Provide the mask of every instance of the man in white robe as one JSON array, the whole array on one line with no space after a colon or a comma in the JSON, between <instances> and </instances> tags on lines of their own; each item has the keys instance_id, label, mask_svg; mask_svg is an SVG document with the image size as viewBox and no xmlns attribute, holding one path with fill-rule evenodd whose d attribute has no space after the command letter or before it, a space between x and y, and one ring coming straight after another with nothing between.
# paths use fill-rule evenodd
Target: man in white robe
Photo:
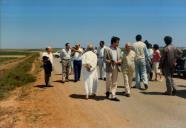
<instances>
[{"instance_id":1,"label":"man in white robe","mask_svg":"<svg viewBox=\"0 0 186 128\"><path fill-rule=\"evenodd\" d=\"M94 52L93 49L93 45L91 44L89 44L86 51L82 56L82 67L83 77L85 89L86 95L86 99L88 99L91 94L93 98L94 96L95 98L96 94L98 81L97 66L97 56Z\"/></svg>"}]
</instances>

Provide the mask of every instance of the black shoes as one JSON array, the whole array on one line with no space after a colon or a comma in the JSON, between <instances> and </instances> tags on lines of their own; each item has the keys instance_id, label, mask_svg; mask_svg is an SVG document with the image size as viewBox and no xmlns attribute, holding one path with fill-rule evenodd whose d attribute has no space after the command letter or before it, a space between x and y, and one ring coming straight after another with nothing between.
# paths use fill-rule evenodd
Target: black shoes
<instances>
[{"instance_id":1,"label":"black shoes","mask_svg":"<svg viewBox=\"0 0 186 128\"><path fill-rule=\"evenodd\" d=\"M167 92L162 93L162 95L165 95L172 96L170 95L175 96L177 91L178 90L173 90L172 93L165 91Z\"/></svg>"},{"instance_id":2,"label":"black shoes","mask_svg":"<svg viewBox=\"0 0 186 128\"><path fill-rule=\"evenodd\" d=\"M106 81L106 78L99 78L99 80L103 80Z\"/></svg>"},{"instance_id":3,"label":"black shoes","mask_svg":"<svg viewBox=\"0 0 186 128\"><path fill-rule=\"evenodd\" d=\"M172 93L173 97L174 95L175 97L177 90L173 90Z\"/></svg>"},{"instance_id":4,"label":"black shoes","mask_svg":"<svg viewBox=\"0 0 186 128\"><path fill-rule=\"evenodd\" d=\"M145 88L146 91L148 89L148 85L146 84L144 84Z\"/></svg>"},{"instance_id":5,"label":"black shoes","mask_svg":"<svg viewBox=\"0 0 186 128\"><path fill-rule=\"evenodd\" d=\"M132 95L128 94L125 94L126 97L130 97Z\"/></svg>"},{"instance_id":6,"label":"black shoes","mask_svg":"<svg viewBox=\"0 0 186 128\"><path fill-rule=\"evenodd\" d=\"M109 99L110 92L106 92L106 98Z\"/></svg>"},{"instance_id":7,"label":"black shoes","mask_svg":"<svg viewBox=\"0 0 186 128\"><path fill-rule=\"evenodd\" d=\"M136 86L132 86L131 88L138 88Z\"/></svg>"},{"instance_id":8,"label":"black shoes","mask_svg":"<svg viewBox=\"0 0 186 128\"><path fill-rule=\"evenodd\" d=\"M167 92L162 93L162 95L166 95L171 96L172 94L166 91Z\"/></svg>"},{"instance_id":9,"label":"black shoes","mask_svg":"<svg viewBox=\"0 0 186 128\"><path fill-rule=\"evenodd\" d=\"M96 96L96 94L92 94L91 97L91 98L95 98Z\"/></svg>"},{"instance_id":10,"label":"black shoes","mask_svg":"<svg viewBox=\"0 0 186 128\"><path fill-rule=\"evenodd\" d=\"M120 101L116 96L115 98L111 98L110 100L119 102Z\"/></svg>"}]
</instances>

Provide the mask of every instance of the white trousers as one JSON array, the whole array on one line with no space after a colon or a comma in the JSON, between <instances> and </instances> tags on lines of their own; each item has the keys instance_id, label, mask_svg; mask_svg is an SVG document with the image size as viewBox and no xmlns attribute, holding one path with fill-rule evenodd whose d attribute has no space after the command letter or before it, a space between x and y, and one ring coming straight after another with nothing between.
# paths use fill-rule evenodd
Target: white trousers
<instances>
[{"instance_id":1,"label":"white trousers","mask_svg":"<svg viewBox=\"0 0 186 128\"><path fill-rule=\"evenodd\" d=\"M106 73L105 68L106 70L106 65L103 59L104 58L99 58L98 62L99 68L99 78L103 78L102 79L106 78Z\"/></svg>"}]
</instances>

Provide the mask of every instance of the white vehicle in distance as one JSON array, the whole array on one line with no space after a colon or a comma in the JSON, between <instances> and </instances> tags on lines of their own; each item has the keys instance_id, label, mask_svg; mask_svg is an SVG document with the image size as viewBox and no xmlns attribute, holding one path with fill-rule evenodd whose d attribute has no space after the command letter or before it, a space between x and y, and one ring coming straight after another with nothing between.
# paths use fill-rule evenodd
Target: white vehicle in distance
<instances>
[{"instance_id":1,"label":"white vehicle in distance","mask_svg":"<svg viewBox=\"0 0 186 128\"><path fill-rule=\"evenodd\" d=\"M60 56L61 51L56 51L57 52L53 53L53 56L57 58L61 57Z\"/></svg>"}]
</instances>

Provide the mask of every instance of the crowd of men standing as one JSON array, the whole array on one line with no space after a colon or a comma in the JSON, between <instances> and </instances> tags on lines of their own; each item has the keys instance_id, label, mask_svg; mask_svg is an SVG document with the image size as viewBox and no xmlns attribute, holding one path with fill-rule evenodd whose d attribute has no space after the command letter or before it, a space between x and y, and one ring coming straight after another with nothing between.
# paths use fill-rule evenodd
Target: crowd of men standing
<instances>
[{"instance_id":1,"label":"crowd of men standing","mask_svg":"<svg viewBox=\"0 0 186 128\"><path fill-rule=\"evenodd\" d=\"M165 46L163 49L162 56L160 53L159 47L156 43L152 46L148 41L142 41L142 36L137 34L136 38L136 42L132 44L128 42L125 44L125 48L122 50L119 48L120 38L116 37L112 37L111 40L110 47L106 46L104 41L100 41L100 45L98 49L94 48L93 44L88 44L87 48L83 49L79 43L72 47L70 43L66 43L64 48L61 51L60 56L62 67L62 83L69 82L69 74L74 74L74 82L78 82L81 76L81 72L82 72L85 89L86 99L89 99L89 96L95 97L96 95L98 80L104 80L106 85L106 98L115 101L121 101L116 97L117 83L118 73L122 72L123 76L125 91L124 95L130 98L131 94L131 88L135 88L147 90L149 86L149 80L152 80L152 71L155 75L155 80L158 80L158 74L161 82L163 73L165 77L167 90L162 94L167 95L176 95L176 90L175 85L173 79L174 68L176 63L176 59L181 55L181 51L172 45L172 37L168 36L164 37ZM48 59L50 61L52 66L53 60L50 46L48 47L43 55L45 71L45 81L47 86L48 85L52 70L49 73L45 70L47 69L46 56ZM135 75L135 83L133 86L132 82ZM142 81L144 88L140 85ZM97 68L97 64L99 68L99 74Z\"/></svg>"}]
</instances>

